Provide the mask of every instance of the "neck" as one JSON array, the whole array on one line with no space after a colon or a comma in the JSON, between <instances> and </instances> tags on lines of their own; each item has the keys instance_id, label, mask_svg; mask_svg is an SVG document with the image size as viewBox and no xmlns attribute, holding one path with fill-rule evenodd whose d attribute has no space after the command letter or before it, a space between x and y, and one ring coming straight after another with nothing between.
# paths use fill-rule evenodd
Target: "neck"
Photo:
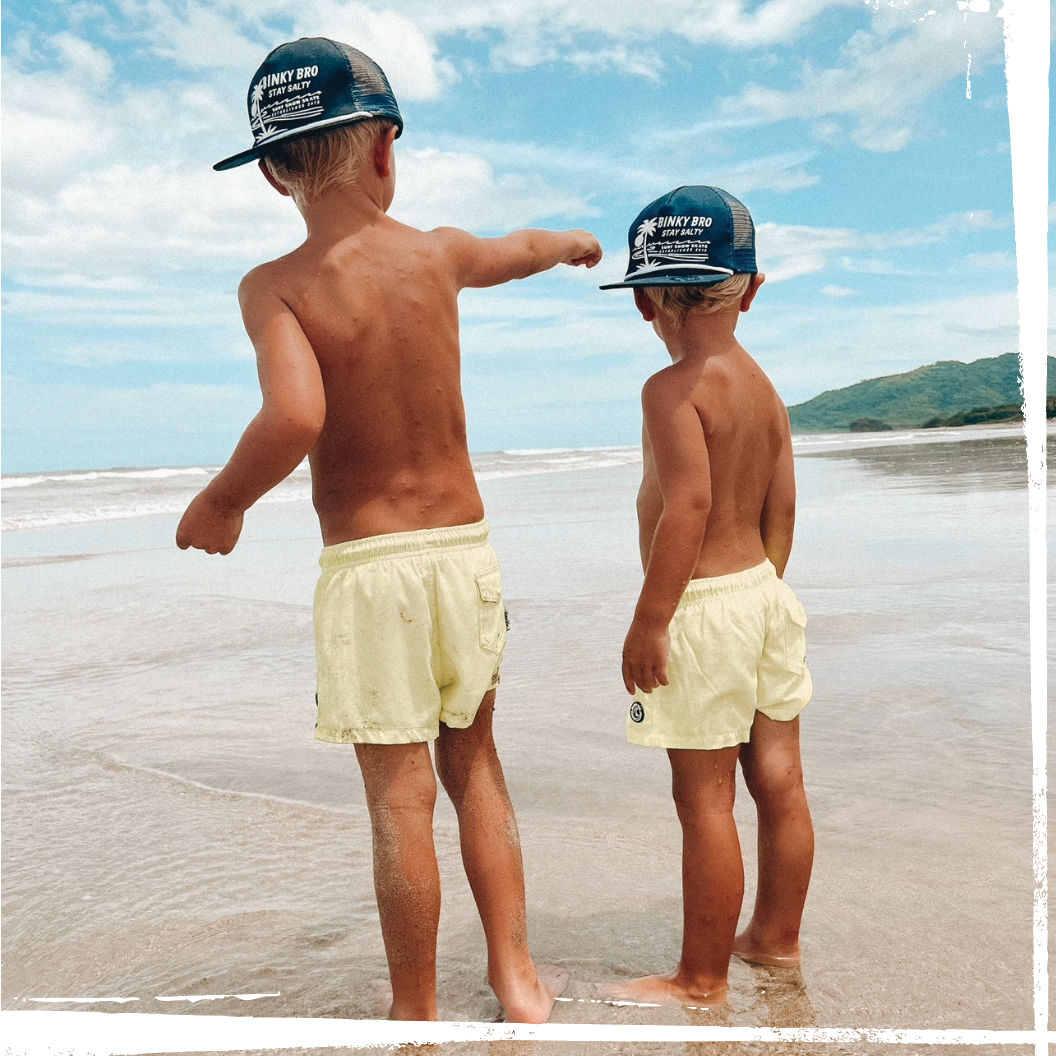
<instances>
[{"instance_id":1,"label":"neck","mask_svg":"<svg viewBox=\"0 0 1056 1056\"><path fill-rule=\"evenodd\" d=\"M342 235L384 218L389 202L383 185L378 181L367 181L327 188L319 197L307 203L297 204L307 227L308 237L325 237L334 233Z\"/></svg>"},{"instance_id":2,"label":"neck","mask_svg":"<svg viewBox=\"0 0 1056 1056\"><path fill-rule=\"evenodd\" d=\"M655 327L668 350L674 363L690 357L707 357L723 353L740 346L734 335L739 316L739 306L735 304L710 314L691 312L680 325L658 316Z\"/></svg>"}]
</instances>

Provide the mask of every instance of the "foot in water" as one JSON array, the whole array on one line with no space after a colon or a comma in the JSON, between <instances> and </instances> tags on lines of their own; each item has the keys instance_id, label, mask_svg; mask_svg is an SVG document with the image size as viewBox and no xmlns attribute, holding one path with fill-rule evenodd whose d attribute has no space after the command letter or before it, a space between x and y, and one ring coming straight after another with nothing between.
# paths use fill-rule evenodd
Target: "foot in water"
<instances>
[{"instance_id":1,"label":"foot in water","mask_svg":"<svg viewBox=\"0 0 1056 1056\"><path fill-rule=\"evenodd\" d=\"M504 1021L535 1024L547 1022L556 1000L567 987L569 980L568 972L553 965L534 966L534 977L523 981L510 979L503 985L491 982L502 1007Z\"/></svg>"},{"instance_id":2,"label":"foot in water","mask_svg":"<svg viewBox=\"0 0 1056 1056\"><path fill-rule=\"evenodd\" d=\"M733 949L733 955L746 962L770 967L787 968L794 968L801 966L801 954L798 944L793 948L768 948L756 942L747 931L736 936Z\"/></svg>"},{"instance_id":3,"label":"foot in water","mask_svg":"<svg viewBox=\"0 0 1056 1056\"><path fill-rule=\"evenodd\" d=\"M728 987L724 985L708 990L695 987L683 980L677 971L666 975L644 977L624 982L608 983L599 988L603 999L610 1002L621 1002L646 1005L679 1005L697 1008L713 1008L727 1005Z\"/></svg>"}]
</instances>

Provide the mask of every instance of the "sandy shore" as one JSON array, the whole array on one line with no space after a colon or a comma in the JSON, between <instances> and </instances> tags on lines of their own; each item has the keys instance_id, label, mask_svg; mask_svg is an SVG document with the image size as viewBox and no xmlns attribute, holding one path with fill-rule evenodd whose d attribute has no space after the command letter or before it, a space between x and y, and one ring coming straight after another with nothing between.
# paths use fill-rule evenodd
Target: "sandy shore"
<instances>
[{"instance_id":1,"label":"sandy shore","mask_svg":"<svg viewBox=\"0 0 1056 1056\"><path fill-rule=\"evenodd\" d=\"M732 965L729 1010L708 1013L599 1003L598 983L673 968L680 938L679 839L664 753L625 745L618 651L639 583L633 518L634 466L484 482L513 625L499 698L497 736L521 827L535 957L564 966L573 976L553 1023L1029 1030L1032 1026L1030 739L1025 498L1007 445L927 452L925 445L799 459L800 522L789 578L810 612L810 660L817 692L803 719L804 755L818 841L799 972ZM241 550L224 562L176 553L163 517L33 545L49 563L29 566L29 544L11 547L4 575L4 884L3 1009L129 1011L128 1006L40 1003L41 997L136 997L136 1011L196 1015L370 1018L385 965L371 889L369 835L353 753L311 740L313 677L309 609L317 544L304 510L292 504L255 510ZM460 868L453 812L442 799L436 826L445 897L440 938L440 1011L445 1019L493 1022L500 1009L485 983L482 933ZM943 1046L538 1041L532 1053L939 1052ZM747 908L754 893L754 819L743 786L737 808L748 877ZM515 1056L522 1041L438 1045L429 1051ZM161 1000L236 993L276 995L248 1001ZM972 1045L970 1052L1026 1053L1029 1047Z\"/></svg>"}]
</instances>

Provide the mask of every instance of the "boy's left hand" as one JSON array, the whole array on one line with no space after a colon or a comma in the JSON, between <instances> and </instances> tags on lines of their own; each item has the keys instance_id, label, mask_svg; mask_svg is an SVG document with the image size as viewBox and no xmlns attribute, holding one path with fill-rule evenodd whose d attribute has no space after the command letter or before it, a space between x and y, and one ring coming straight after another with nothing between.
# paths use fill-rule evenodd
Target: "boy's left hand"
<instances>
[{"instance_id":1,"label":"boy's left hand","mask_svg":"<svg viewBox=\"0 0 1056 1056\"><path fill-rule=\"evenodd\" d=\"M180 549L197 548L212 554L226 555L232 551L238 540L243 523L244 512L221 509L205 490L191 502L180 521L176 534L176 544Z\"/></svg>"},{"instance_id":2,"label":"boy's left hand","mask_svg":"<svg viewBox=\"0 0 1056 1056\"><path fill-rule=\"evenodd\" d=\"M651 627L634 620L624 642L622 670L624 683L628 693L634 695L636 686L647 694L660 685L668 685L667 661L670 650L670 633L666 624L661 627Z\"/></svg>"}]
</instances>

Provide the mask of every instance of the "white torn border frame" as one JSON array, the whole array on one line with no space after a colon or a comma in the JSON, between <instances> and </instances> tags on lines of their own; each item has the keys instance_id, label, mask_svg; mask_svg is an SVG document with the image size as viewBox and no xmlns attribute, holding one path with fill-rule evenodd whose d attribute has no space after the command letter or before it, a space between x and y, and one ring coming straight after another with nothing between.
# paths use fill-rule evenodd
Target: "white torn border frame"
<instances>
[{"instance_id":1,"label":"white torn border frame","mask_svg":"<svg viewBox=\"0 0 1056 1056\"><path fill-rule=\"evenodd\" d=\"M205 1052L335 1046L388 1049L398 1044L514 1040L660 1042L714 1041L952 1045L1033 1044L1035 1056L1046 1056L1056 1036L1048 1030L1047 741L1046 481L1047 257L1050 4L1047 0L1005 0L997 15L1004 19L1020 317L1020 358L1024 395L1028 473L1029 597L1033 758L1034 955L1034 1029L1021 1031L889 1030L843 1028L751 1028L570 1024L400 1023L299 1018L199 1016L123 1013L19 1011L0 1011L0 1026L5 1056L132 1056L154 1052ZM968 0L967 7L975 10L989 0Z\"/></svg>"}]
</instances>

